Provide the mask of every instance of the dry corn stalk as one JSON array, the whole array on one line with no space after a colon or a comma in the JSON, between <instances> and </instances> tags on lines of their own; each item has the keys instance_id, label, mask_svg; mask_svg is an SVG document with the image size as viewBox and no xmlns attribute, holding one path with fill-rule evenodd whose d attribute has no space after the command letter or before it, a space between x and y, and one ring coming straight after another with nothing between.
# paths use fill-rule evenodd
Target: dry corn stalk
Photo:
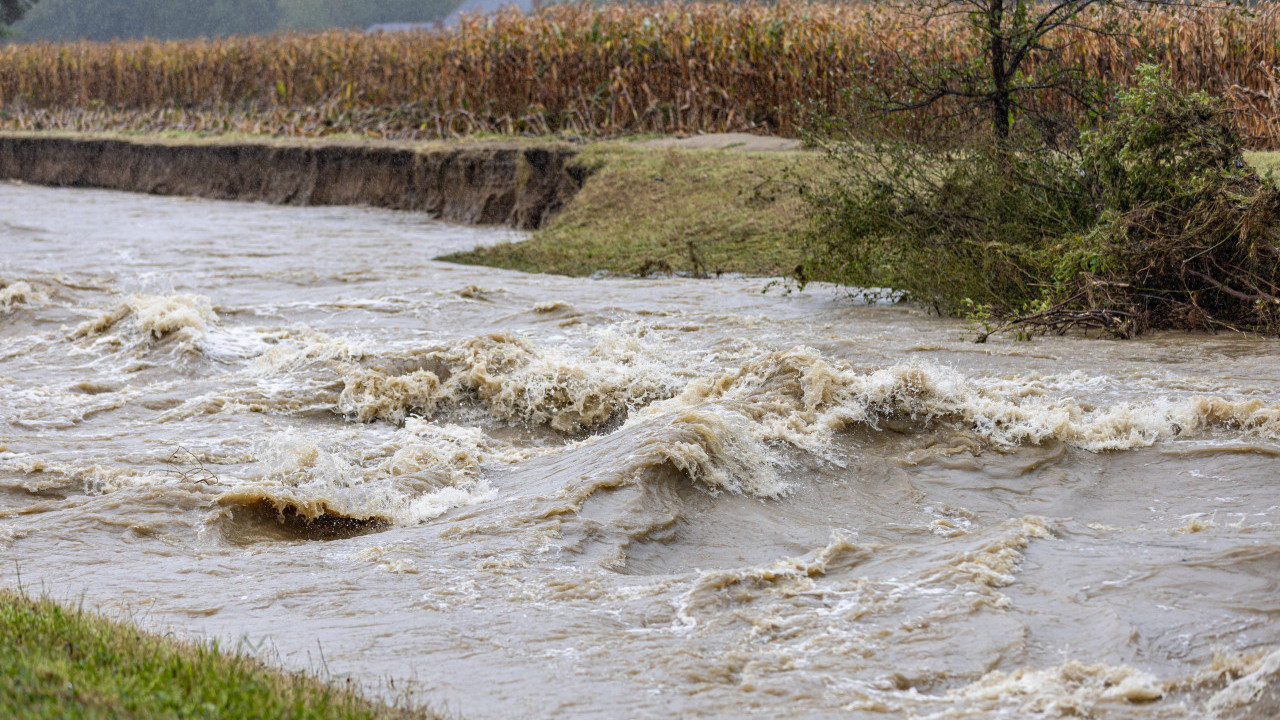
<instances>
[{"instance_id":1,"label":"dry corn stalk","mask_svg":"<svg viewBox=\"0 0 1280 720\"><path fill-rule=\"evenodd\" d=\"M371 34L338 32L166 42L11 44L0 49L0 125L21 129L127 129L319 135L342 131L401 138L437 137L470 132L611 134L752 131L794 134L804 121L804 104L818 100L839 113L847 89L892 82L898 52L955 58L961 52L967 27L958 18L921 28L910 15L887 5L747 2L742 4L552 5L530 16L512 12L470 19L446 32ZM1204 88L1228 98L1251 147L1280 148L1277 70L1280 9L1268 2L1252 9L1148 8L1121 10L1135 35L1105 36L1072 29L1064 59L1098 77L1124 82L1138 63L1149 59L1169 67L1177 84ZM1083 21L1101 26L1104 14L1095 12Z\"/></svg>"}]
</instances>

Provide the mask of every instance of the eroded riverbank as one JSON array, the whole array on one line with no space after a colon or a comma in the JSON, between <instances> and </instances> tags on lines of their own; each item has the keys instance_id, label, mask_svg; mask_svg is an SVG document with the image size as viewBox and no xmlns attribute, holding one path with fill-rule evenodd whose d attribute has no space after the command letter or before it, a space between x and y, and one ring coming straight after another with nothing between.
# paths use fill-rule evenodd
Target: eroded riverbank
<instances>
[{"instance_id":1,"label":"eroded riverbank","mask_svg":"<svg viewBox=\"0 0 1280 720\"><path fill-rule=\"evenodd\" d=\"M314 141L261 138L169 139L153 136L83 136L42 133L0 133L0 178L56 187L91 187L147 193L295 205L354 205L424 212L434 218L475 225L505 225L520 229L536 229L561 209L581 187L589 170L574 161L577 151L563 143L543 142L400 143L367 141Z\"/></svg>"},{"instance_id":2,"label":"eroded riverbank","mask_svg":"<svg viewBox=\"0 0 1280 720\"><path fill-rule=\"evenodd\" d=\"M737 134L612 141L574 145L547 139L473 140L417 143L348 139L280 139L258 136L90 136L50 133L0 133L0 178L61 187L94 187L158 194L302 205L349 205L411 210L449 221L539 230L526 242L470 247L450 254L453 261L528 271L587 276L599 273L621 275L734 273L772 276L791 272L802 259L799 238L805 227L803 205L790 177L812 177L823 170L820 155L800 150L796 141Z\"/></svg>"}]
</instances>

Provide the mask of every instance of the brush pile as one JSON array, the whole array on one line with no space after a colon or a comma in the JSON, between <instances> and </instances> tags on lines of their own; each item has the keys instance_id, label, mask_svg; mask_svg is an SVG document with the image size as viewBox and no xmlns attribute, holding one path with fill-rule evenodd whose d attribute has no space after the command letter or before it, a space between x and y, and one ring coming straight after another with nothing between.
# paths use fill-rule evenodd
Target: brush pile
<instances>
[{"instance_id":1,"label":"brush pile","mask_svg":"<svg viewBox=\"0 0 1280 720\"><path fill-rule=\"evenodd\" d=\"M1118 93L1104 122L1074 139L1070 148L1032 142L991 142L957 150L932 148L911 141L849 142L831 144L828 154L840 171L804 189L814 223L807 239L805 273L853 288L890 288L898 298L924 303L942 314L972 317L988 325L980 340L999 330L1062 333L1072 329L1099 330L1127 338L1148 329L1233 330L1280 334L1280 187L1244 163L1240 137L1225 103L1201 91L1180 91L1160 67L1141 66L1130 89Z\"/></svg>"},{"instance_id":2,"label":"brush pile","mask_svg":"<svg viewBox=\"0 0 1280 720\"><path fill-rule=\"evenodd\" d=\"M1243 162L1241 141L1222 103L1202 92L1178 93L1155 67L1144 67L1137 87L1120 94L1115 118L1083 138L1083 174L1090 180L1090 195L1101 212L1089 232L1052 247L1058 310L1085 311L1127 333L1150 326L1213 330L1220 328L1280 332L1280 190L1270 178L1261 177ZM1054 313L1044 313L1037 321L1052 322Z\"/></svg>"}]
</instances>

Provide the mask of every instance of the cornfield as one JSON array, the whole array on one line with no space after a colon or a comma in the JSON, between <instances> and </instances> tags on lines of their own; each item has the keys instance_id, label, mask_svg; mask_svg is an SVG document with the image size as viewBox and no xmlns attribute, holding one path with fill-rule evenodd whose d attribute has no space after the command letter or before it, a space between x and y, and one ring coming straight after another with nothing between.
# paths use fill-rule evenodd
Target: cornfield
<instances>
[{"instance_id":1,"label":"cornfield","mask_svg":"<svg viewBox=\"0 0 1280 720\"><path fill-rule=\"evenodd\" d=\"M815 101L839 112L849 89L894 83L895 62L904 52L926 60L959 58L968 28L963 19L941 20L922 28L909 13L885 4L747 3L743 4L551 5L531 16L513 12L471 18L449 31L388 34L332 33L237 37L216 40L8 45L0 48L0 127L11 129L176 130L312 136L339 133L412 139L481 132L591 135L749 131L794 135L805 124L805 108ZM1251 8L1139 8L1122 10L1130 35L1100 35L1081 29L1064 30L1062 62L1083 67L1092 77L1122 83L1142 61L1166 65L1178 85L1202 88L1226 98L1252 148L1280 148L1280 5L1264 4ZM1100 27L1112 17L1100 12L1085 16L1082 24Z\"/></svg>"}]
</instances>

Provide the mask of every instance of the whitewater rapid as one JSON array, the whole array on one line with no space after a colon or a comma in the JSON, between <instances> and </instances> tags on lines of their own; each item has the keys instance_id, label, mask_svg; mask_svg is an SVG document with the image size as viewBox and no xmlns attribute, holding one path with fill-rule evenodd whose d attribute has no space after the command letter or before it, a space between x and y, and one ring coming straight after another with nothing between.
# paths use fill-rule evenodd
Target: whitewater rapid
<instances>
[{"instance_id":1,"label":"whitewater rapid","mask_svg":"<svg viewBox=\"0 0 1280 720\"><path fill-rule=\"evenodd\" d=\"M965 324L894 304L862 305L821 286L788 293L759 279L571 279L444 264L431 258L482 243L520 241L519 233L443 225L409 214L346 208L290 208L0 184L0 575L153 628L220 640L282 663L356 679L372 693L395 697L406 688L465 717L924 717L1275 718L1280 708L1280 347L1274 339L1161 333L1131 341L1077 337L975 342Z\"/></svg>"}]
</instances>

